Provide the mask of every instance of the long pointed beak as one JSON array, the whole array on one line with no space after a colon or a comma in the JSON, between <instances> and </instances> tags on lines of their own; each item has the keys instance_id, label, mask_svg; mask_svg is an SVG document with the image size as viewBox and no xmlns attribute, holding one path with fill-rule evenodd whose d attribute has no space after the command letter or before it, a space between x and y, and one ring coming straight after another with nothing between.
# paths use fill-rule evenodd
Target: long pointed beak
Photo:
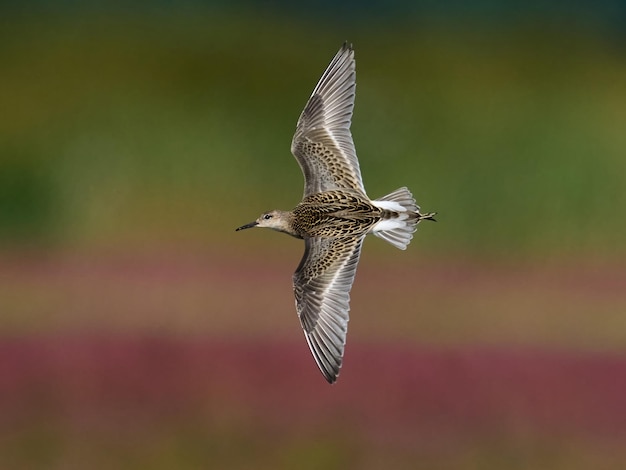
<instances>
[{"instance_id":1,"label":"long pointed beak","mask_svg":"<svg viewBox=\"0 0 626 470\"><path fill-rule=\"evenodd\" d=\"M240 227L235 230L238 231L251 228L259 224L258 223L257 221L253 221L253 222L247 224Z\"/></svg>"}]
</instances>

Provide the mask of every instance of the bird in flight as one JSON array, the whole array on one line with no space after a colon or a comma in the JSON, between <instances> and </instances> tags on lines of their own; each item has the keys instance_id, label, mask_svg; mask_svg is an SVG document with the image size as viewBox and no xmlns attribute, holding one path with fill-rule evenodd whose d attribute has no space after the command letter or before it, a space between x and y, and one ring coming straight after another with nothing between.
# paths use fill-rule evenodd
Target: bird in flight
<instances>
[{"instance_id":1,"label":"bird in flight","mask_svg":"<svg viewBox=\"0 0 626 470\"><path fill-rule=\"evenodd\" d=\"M353 47L345 42L323 74L311 95L298 121L291 149L303 172L305 181L303 199L292 211L273 210L262 214L257 220L237 228L237 231L254 227L270 228L304 240L305 248L303 257L293 276L296 309L309 347L320 370L329 383L335 383L342 365L349 318L349 297L365 235L372 233L402 250L406 249L419 222L423 220L434 220L435 213L421 213L410 191L405 186L381 198L372 201L366 194L350 129L355 97L355 62Z\"/></svg>"}]
</instances>

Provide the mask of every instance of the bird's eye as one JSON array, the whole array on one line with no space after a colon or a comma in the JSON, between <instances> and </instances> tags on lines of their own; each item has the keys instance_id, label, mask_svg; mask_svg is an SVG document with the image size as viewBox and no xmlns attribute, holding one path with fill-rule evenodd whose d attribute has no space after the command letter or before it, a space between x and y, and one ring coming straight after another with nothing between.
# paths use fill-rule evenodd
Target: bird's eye
<instances>
[{"instance_id":1,"label":"bird's eye","mask_svg":"<svg viewBox=\"0 0 626 470\"><path fill-rule=\"evenodd\" d=\"M268 220L272 218L272 215L270 214L266 214L263 216L264 220Z\"/></svg>"}]
</instances>

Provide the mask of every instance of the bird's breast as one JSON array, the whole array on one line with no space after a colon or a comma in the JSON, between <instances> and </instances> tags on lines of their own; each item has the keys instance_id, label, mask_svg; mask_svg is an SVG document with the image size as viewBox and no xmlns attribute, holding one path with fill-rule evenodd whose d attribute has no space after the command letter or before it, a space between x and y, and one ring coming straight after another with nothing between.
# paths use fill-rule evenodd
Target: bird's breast
<instances>
[{"instance_id":1,"label":"bird's breast","mask_svg":"<svg viewBox=\"0 0 626 470\"><path fill-rule=\"evenodd\" d=\"M382 211L374 206L363 201L348 203L336 201L312 204L304 202L294 209L295 223L296 230L304 237L339 237L364 234L381 219Z\"/></svg>"}]
</instances>

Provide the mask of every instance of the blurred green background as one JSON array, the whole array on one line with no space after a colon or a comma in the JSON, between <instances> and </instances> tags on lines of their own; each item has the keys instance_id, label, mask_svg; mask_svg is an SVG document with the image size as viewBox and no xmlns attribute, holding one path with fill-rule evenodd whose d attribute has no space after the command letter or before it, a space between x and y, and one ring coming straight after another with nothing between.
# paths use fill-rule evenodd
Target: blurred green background
<instances>
[{"instance_id":1,"label":"blurred green background","mask_svg":"<svg viewBox=\"0 0 626 470\"><path fill-rule=\"evenodd\" d=\"M301 242L267 231L232 232L270 208L291 209L300 199L304 181L289 148L296 120L321 73L345 39L355 45L357 65L357 97L352 129L368 195L376 198L407 185L425 211L438 211L438 224L423 224L405 254L379 241L368 241L355 285L348 347L373 344L384 353L399 343L418 355L424 345L442 353L452 350L462 358L471 348L494 348L493 356L519 350L598 358L592 369L617 359L621 387L626 373L626 131L626 7L620 2L395 2L298 4L289 2L86 2L39 2L0 4L0 340L6 352L0 360L6 379L2 410L17 409L6 423L0 449L12 468L172 468L289 468L311 458L311 468L374 468L394 455L394 468L413 468L417 458L440 468L621 468L626 456L615 443L626 435L623 424L588 431L586 423L545 431L542 419L515 407L514 387L494 396L505 403L495 423L454 427L458 416L442 407L446 432L435 429L425 448L422 408L413 424L371 421L369 428L382 427L374 437L336 438L361 427L357 416L367 415L370 403L341 415L348 398L331 398L322 424L302 412L309 404L292 405L290 423L278 425L258 410L266 407L274 417L281 415L279 403L260 405L249 397L229 394L207 401L172 388L164 401L181 405L175 420L160 418L162 401L144 410L129 449L114 437L137 417L125 393L155 394L153 387L83 368L63 365L84 356L124 369L125 355L109 358L106 346L94 353L80 338L132 339L140 343L155 336L188 349L190 341L234 343L225 357L257 342L302 355L296 367L310 373L310 392L330 395L306 350L293 309L289 278L301 255ZM206 398L217 388L235 391L257 383L227 378L197 385ZM337 385L357 394L367 382L352 382L347 369L368 358L355 353ZM591 403L616 404L594 388L580 405L582 416L597 414ZM259 351L246 362L251 368L290 375L289 366L266 364ZM299 375L263 389L268 396L301 389ZM22 368L20 360L68 347L57 359ZM382 437L384 429L401 430L407 441L401 452ZM163 368L164 380L175 369L201 367L188 364L190 352ZM475 415L480 422L494 397L487 394ZM122 417L120 423L97 424L112 409ZM138 358L131 376L153 370ZM616 423L626 422L624 403L613 414ZM77 428L67 416L92 416ZM120 396L101 377L119 380ZM151 362L154 351L140 348L139 357ZM233 411L213 421L213 413L224 408ZM533 354L525 368L545 361ZM515 369L509 373L524 384L525 376ZM196 383L182 376L181 390ZM75 397L101 397L76 404ZM390 378L389 391L403 387ZM445 363L435 376L448 374ZM554 404L565 399L555 391Z\"/></svg>"},{"instance_id":2,"label":"blurred green background","mask_svg":"<svg viewBox=\"0 0 626 470\"><path fill-rule=\"evenodd\" d=\"M120 7L90 11L3 15L0 135L2 169L0 231L4 243L36 243L57 247L181 242L200 244L232 240L231 228L273 206L289 208L298 203L302 185L300 170L288 151L297 116L326 65L345 38L355 44L358 67L358 95L352 128L369 193L377 198L400 185L410 186L423 207L439 211L443 227L426 229L419 239L430 254L465 253L499 256L624 256L626 190L625 146L626 75L623 38L601 23L524 16L505 19L465 18L460 14L449 20L416 15L378 19L373 13L351 19L347 8L328 21L332 9L301 13L252 4L239 8L139 8L130 12Z\"/></svg>"}]
</instances>

